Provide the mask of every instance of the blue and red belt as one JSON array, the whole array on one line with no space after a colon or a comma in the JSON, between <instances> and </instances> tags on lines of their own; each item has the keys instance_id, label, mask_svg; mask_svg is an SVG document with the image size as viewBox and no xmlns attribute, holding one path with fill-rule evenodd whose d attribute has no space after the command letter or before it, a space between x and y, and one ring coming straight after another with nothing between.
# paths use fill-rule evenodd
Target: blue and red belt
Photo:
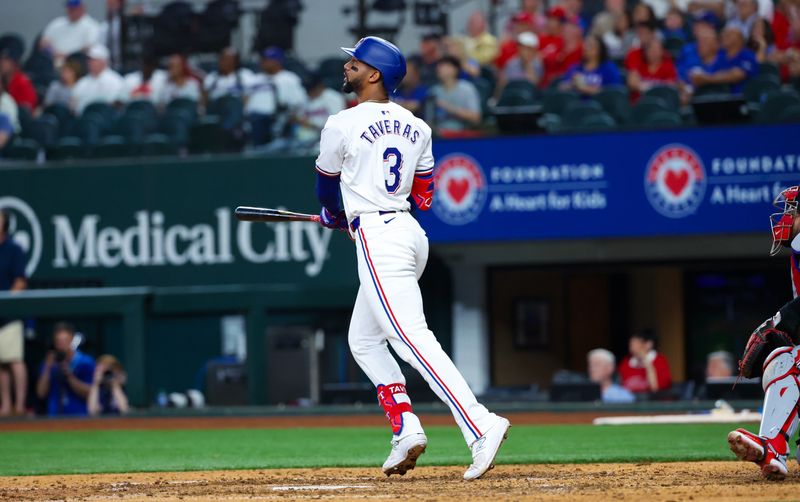
<instances>
[{"instance_id":1,"label":"blue and red belt","mask_svg":"<svg viewBox=\"0 0 800 502\"><path fill-rule=\"evenodd\" d=\"M356 232L359 229L360 225L360 216L356 216L350 223L349 227L352 232ZM396 213L401 211L397 211L391 210L393 211L378 211L378 214L382 216L384 215Z\"/></svg>"}]
</instances>

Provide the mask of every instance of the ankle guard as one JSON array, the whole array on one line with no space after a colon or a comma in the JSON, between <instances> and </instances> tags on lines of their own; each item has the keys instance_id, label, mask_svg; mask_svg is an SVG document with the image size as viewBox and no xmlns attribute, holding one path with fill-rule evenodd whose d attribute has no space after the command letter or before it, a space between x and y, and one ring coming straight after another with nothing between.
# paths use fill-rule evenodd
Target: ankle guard
<instances>
[{"instance_id":1,"label":"ankle guard","mask_svg":"<svg viewBox=\"0 0 800 502\"><path fill-rule=\"evenodd\" d=\"M381 405L390 424L394 435L399 435L403 428L403 422L402 413L407 412L413 412L410 402L406 402L408 399L405 385L400 383L385 385L378 385L376 389L379 403ZM404 397L404 402L398 402L395 395L401 393Z\"/></svg>"}]
</instances>

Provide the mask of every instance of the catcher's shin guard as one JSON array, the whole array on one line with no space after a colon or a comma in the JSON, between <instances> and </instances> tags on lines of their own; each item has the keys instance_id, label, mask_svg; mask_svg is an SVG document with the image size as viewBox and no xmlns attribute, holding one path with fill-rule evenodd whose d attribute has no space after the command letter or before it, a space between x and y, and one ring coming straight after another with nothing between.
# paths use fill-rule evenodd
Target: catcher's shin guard
<instances>
[{"instance_id":1,"label":"catcher's shin guard","mask_svg":"<svg viewBox=\"0 0 800 502\"><path fill-rule=\"evenodd\" d=\"M764 364L762 383L765 393L765 398L759 435L771 441L775 439L779 446L778 454L788 454L788 443L797 428L798 418L798 402L800 398L800 391L798 363L800 359L800 350L796 347L784 347L775 350L768 356Z\"/></svg>"}]
</instances>

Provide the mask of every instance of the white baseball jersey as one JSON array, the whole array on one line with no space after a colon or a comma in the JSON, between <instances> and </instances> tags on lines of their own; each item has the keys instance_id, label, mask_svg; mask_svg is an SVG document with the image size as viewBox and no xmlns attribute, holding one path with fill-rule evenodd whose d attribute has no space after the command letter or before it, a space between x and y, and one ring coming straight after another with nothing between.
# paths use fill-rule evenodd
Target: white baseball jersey
<instances>
[{"instance_id":1,"label":"white baseball jersey","mask_svg":"<svg viewBox=\"0 0 800 502\"><path fill-rule=\"evenodd\" d=\"M411 207L407 199L410 195L415 174L432 174L434 162L431 147L431 130L429 126L406 109L392 102L382 103L368 101L329 117L321 134L320 151L315 167L322 175L335 176L341 174L341 193L348 222L361 214L382 211L407 211Z\"/></svg>"}]
</instances>

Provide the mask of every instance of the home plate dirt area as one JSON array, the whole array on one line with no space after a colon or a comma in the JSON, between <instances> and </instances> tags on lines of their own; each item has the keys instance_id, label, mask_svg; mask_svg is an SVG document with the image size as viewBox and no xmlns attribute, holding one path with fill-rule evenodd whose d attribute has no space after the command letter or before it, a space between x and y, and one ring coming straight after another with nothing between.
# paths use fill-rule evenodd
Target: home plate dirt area
<instances>
[{"instance_id":1,"label":"home plate dirt area","mask_svg":"<svg viewBox=\"0 0 800 502\"><path fill-rule=\"evenodd\" d=\"M740 462L689 462L683 463L497 466L482 479L472 482L462 481L463 467L420 467L403 477L385 478L378 468L281 469L277 470L176 472L86 475L0 477L0 500L286 500L309 499L364 500L376 499L469 500L473 499L567 501L629 500L634 501L759 501L800 499L800 474L795 463L791 463L789 476L783 483L761 480L754 465Z\"/></svg>"}]
</instances>

